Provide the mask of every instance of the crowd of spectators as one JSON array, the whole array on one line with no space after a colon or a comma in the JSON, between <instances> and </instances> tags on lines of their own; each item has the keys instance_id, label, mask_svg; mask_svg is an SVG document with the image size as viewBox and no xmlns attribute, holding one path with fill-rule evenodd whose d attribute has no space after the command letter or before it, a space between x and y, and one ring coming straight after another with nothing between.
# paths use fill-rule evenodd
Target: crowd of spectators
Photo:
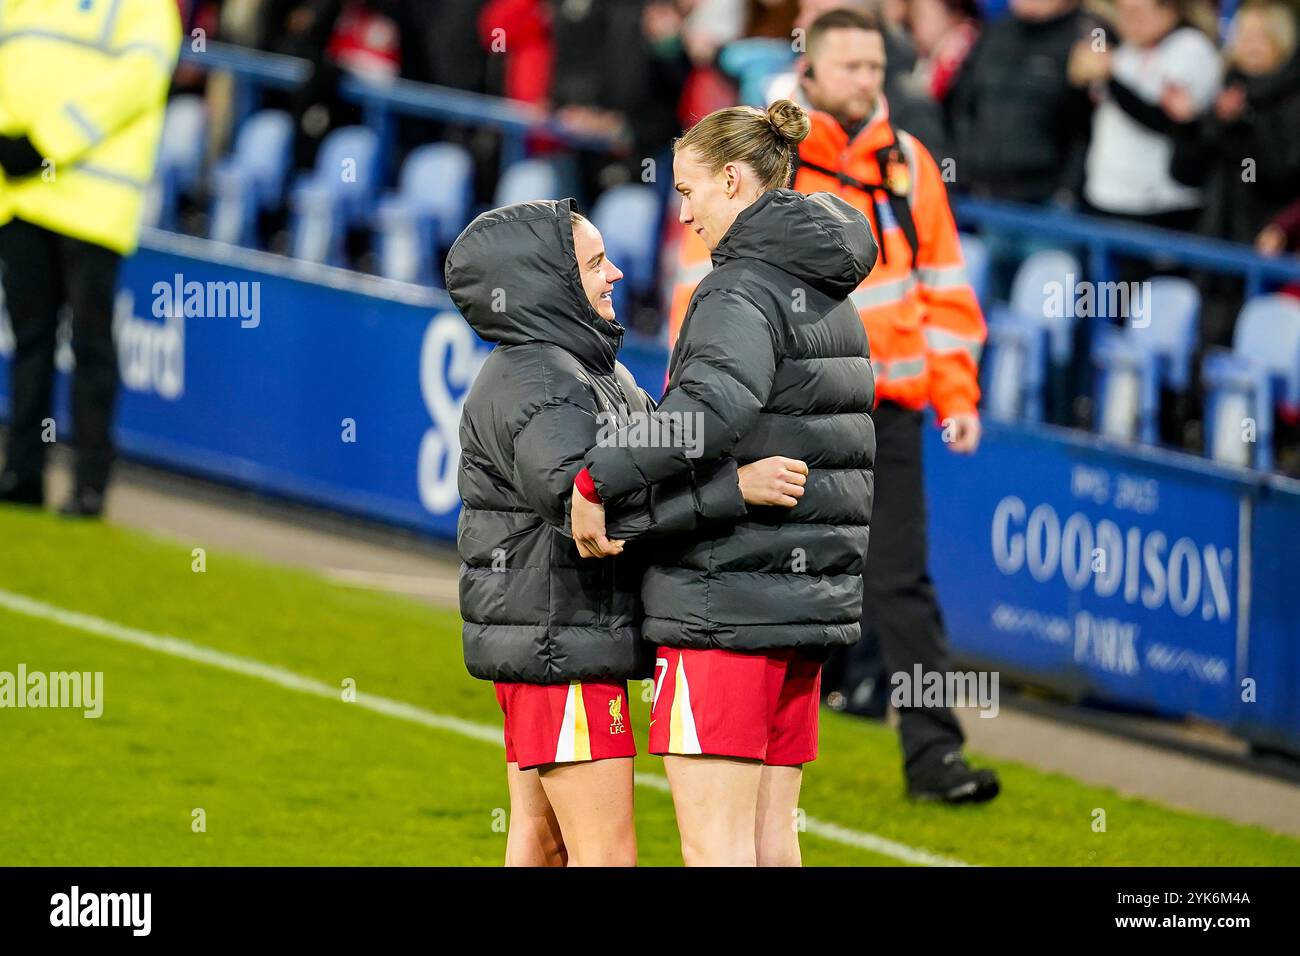
<instances>
[{"instance_id":1,"label":"crowd of spectators","mask_svg":"<svg viewBox=\"0 0 1300 956\"><path fill-rule=\"evenodd\" d=\"M1300 200L1300 79L1295 0L1226 0L1233 8L1217 10L1201 0L578 0L207 0L186 11L190 23L221 39L309 59L317 66L310 84L282 98L300 124L296 160L305 166L325 131L358 118L333 92L342 71L403 78L508 97L549 108L574 128L602 133L622 147L615 156L588 156L582 179L594 190L638 175L641 158L657 155L693 118L742 98L767 99L793 91L801 34L813 18L840 5L866 9L887 23L888 98L894 120L951 163L951 182L956 192L1068 208L1250 243L1269 256L1298 250L1293 204ZM491 139L467 129L437 132L467 141L482 155L481 199L492 193ZM411 122L403 132L411 144L430 132Z\"/></svg>"},{"instance_id":2,"label":"crowd of spectators","mask_svg":"<svg viewBox=\"0 0 1300 956\"><path fill-rule=\"evenodd\" d=\"M798 59L807 25L831 8L852 7L883 24L887 57L885 92L892 121L928 146L954 193L1071 210L1106 219L1157 226L1245 244L1267 256L1300 255L1300 0L1176 0L188 0L181 1L188 25L215 38L312 61L312 80L296 91L269 94L269 105L287 109L296 120L295 163L306 168L327 131L361 119L357 106L336 95L340 75L356 72L380 83L399 77L538 105L570 128L606 138L611 149L570 151L540 133L529 141L530 153L563 159L580 200L588 202L611 185L643 179L647 157L666 164L671 140L707 112L739 101L759 105L799 93ZM476 201L490 204L499 170L499 139L489 130L405 119L399 124L399 153L429 140L460 141L475 156ZM1190 273L1202 290L1200 349L1229 344L1245 291L1240 277ZM1016 267L1041 239L1001 234L985 237L990 256L989 293L1005 299ZM214 156L229 147L229 122L222 132L222 76L181 71L178 86L204 84L215 123L208 147ZM1163 264L1120 260L1120 279L1145 278Z\"/></svg>"}]
</instances>

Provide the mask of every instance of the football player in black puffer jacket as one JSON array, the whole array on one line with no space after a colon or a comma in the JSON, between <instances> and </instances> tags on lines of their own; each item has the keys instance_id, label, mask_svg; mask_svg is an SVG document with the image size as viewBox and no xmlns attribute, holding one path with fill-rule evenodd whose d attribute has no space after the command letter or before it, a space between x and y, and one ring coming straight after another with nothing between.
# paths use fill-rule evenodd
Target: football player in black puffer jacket
<instances>
[{"instance_id":1,"label":"football player in black puffer jacket","mask_svg":"<svg viewBox=\"0 0 1300 956\"><path fill-rule=\"evenodd\" d=\"M597 552L577 546L567 530L569 493L587 451L619 426L645 422L654 405L615 357L624 332L615 319L610 291L623 274L607 259L600 233L566 200L517 204L485 213L468 226L448 253L446 289L478 335L496 345L466 398L460 429L460 598L466 666L474 676L493 681L503 710L511 803L507 864L634 864L632 741L626 681L651 673L652 650L641 638L640 590L643 567L635 555L621 555L623 542L663 532L689 533L744 516L746 503L792 506L802 492L805 465L779 458L738 468L733 457L719 457L698 472L639 489L610 511L610 532L620 540L593 542L605 559L582 561Z\"/></svg>"},{"instance_id":2,"label":"football player in black puffer jacket","mask_svg":"<svg viewBox=\"0 0 1300 956\"><path fill-rule=\"evenodd\" d=\"M804 195L788 189L792 151L809 131L809 116L790 100L778 100L765 112L736 106L708 115L675 143L674 183L682 198L680 220L698 232L712 251L713 270L696 288L669 365L669 386L657 413L670 422L690 423L700 442L691 455L685 442L603 441L588 452L571 497L573 534L580 543L601 530L600 500L612 507L662 482L709 475L720 460L755 461L781 450L807 463L810 473L797 508L750 507L743 519L719 528L704 527L652 555L642 588L645 636L659 646L649 750L665 757L686 863L708 865L798 864L800 857L794 819L804 764L816 757L820 667L829 649L858 641L873 484L873 377L865 328L849 296L875 265L877 250L868 222L854 207L827 192Z\"/></svg>"}]
</instances>

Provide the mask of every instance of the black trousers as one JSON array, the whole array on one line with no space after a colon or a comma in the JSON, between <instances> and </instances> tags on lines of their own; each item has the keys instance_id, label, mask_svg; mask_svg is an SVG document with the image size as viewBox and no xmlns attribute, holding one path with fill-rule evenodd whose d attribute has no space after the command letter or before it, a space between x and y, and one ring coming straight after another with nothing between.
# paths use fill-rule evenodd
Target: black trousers
<instances>
[{"instance_id":1,"label":"black trousers","mask_svg":"<svg viewBox=\"0 0 1300 956\"><path fill-rule=\"evenodd\" d=\"M48 447L43 422L51 417L57 325L63 306L70 308L75 369L72 379L72 408L76 455L75 477L77 489L106 490L113 457L111 425L118 384L117 356L112 333L114 299L121 256L113 251L16 219L0 227L0 256L5 302L15 339L11 381L11 413L4 468L24 482L41 482Z\"/></svg>"},{"instance_id":2,"label":"black trousers","mask_svg":"<svg viewBox=\"0 0 1300 956\"><path fill-rule=\"evenodd\" d=\"M947 672L950 666L945 629L928 568L927 521L922 471L922 413L883 400L873 414L877 443L873 510L864 576L863 640L847 650L843 673L849 686L879 674L883 658L885 689L893 690L888 676L902 671L911 676L916 663L926 672ZM905 772L910 776L939 762L947 752L961 748L965 738L952 710L941 707L906 707L898 709Z\"/></svg>"}]
</instances>

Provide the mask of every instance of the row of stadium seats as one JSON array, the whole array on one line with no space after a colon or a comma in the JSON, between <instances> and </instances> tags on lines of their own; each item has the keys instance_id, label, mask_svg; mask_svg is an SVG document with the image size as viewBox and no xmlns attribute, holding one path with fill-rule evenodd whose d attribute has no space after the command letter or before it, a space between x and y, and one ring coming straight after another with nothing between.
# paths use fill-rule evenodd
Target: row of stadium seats
<instances>
[{"instance_id":1,"label":"row of stadium seats","mask_svg":"<svg viewBox=\"0 0 1300 956\"><path fill-rule=\"evenodd\" d=\"M468 150L451 143L425 144L411 151L402 163L394 189L381 193L378 136L366 126L348 126L331 131L320 145L314 169L301 173L289 184L294 127L288 113L265 109L250 116L238 129L231 153L216 164L209 178L209 238L256 248L260 243L258 225L261 215L287 202L290 213L290 253L298 259L347 266L344 240L351 229L372 229L380 274L401 281L440 285L440 257L474 215L474 165ZM631 295L644 295L655 288L660 206L652 186L628 183L604 191L591 209L591 218L604 235L610 258L625 271L626 280L616 285L616 307L627 306ZM150 225L177 230L181 196L195 194L203 177L207 115L200 96L177 96L168 105L164 137L147 216ZM543 159L526 159L511 165L500 178L492 205L564 196L563 181L555 165Z\"/></svg>"},{"instance_id":2,"label":"row of stadium seats","mask_svg":"<svg viewBox=\"0 0 1300 956\"><path fill-rule=\"evenodd\" d=\"M1300 413L1300 300L1281 294L1256 296L1245 303L1236 322L1232 348L1210 350L1201 364L1201 382L1206 394L1205 454L1218 462L1267 470L1273 467L1272 433L1275 408L1291 416ZM1193 386L1193 364L1199 348L1198 333L1201 295L1191 280L1157 276L1144 285L1142 308L1125 324L1114 323L1116 316L1100 315L1092 331L1091 363L1095 373L1094 429L1106 437L1127 442L1157 443L1161 389L1185 395ZM982 372L985 409L997 418L1042 421L1048 378L1070 365L1079 311L1049 299L1060 290L1068 297L1085 271L1073 253L1052 248L1030 254L1015 272L1009 302L991 304L987 309L989 332ZM982 301L988 253L978 236L962 237L969 271ZM1106 298L1097 291L1095 302Z\"/></svg>"}]
</instances>

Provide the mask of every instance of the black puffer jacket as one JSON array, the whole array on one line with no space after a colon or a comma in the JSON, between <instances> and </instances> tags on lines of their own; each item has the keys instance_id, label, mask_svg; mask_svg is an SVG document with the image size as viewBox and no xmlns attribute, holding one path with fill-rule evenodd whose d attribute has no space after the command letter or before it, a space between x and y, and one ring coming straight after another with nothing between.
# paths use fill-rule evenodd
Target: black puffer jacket
<instances>
[{"instance_id":1,"label":"black puffer jacket","mask_svg":"<svg viewBox=\"0 0 1300 956\"><path fill-rule=\"evenodd\" d=\"M874 386L865 330L848 297L875 264L877 250L865 217L838 197L779 189L766 193L740 214L712 255L714 268L695 290L671 361L669 389L659 408L663 420L689 415L703 441L701 455L689 458L681 447L643 447L621 442L598 445L587 454L587 465L602 497L611 502L729 455L743 464L778 454L804 460L811 469L804 495L795 508L750 507L746 519L718 534L708 528L685 543L655 547L642 590L646 637L666 646L754 650L787 647L823 648L857 641L873 487L874 432L870 416Z\"/></svg>"},{"instance_id":2,"label":"black puffer jacket","mask_svg":"<svg viewBox=\"0 0 1300 956\"><path fill-rule=\"evenodd\" d=\"M1300 52L1294 53L1282 67L1270 74L1248 77L1235 70L1227 74L1224 87L1242 86L1247 103L1239 118L1225 124L1210 114L1203 122L1202 131L1210 144L1213 170L1205 227L1212 235L1250 244L1275 215L1300 196ZM1245 176L1246 169L1253 170L1253 175Z\"/></svg>"},{"instance_id":3,"label":"black puffer jacket","mask_svg":"<svg viewBox=\"0 0 1300 956\"><path fill-rule=\"evenodd\" d=\"M596 314L583 295L570 222L571 200L517 204L483 214L467 227L448 254L444 277L454 303L481 337L498 345L485 362L466 400L461 422L459 484L463 505L459 521L460 595L465 661L473 676L500 681L559 683L575 680L620 680L650 673L650 648L641 640L639 592L643 568L631 545L622 557L582 560L567 530L570 494L585 451L597 442L605 414L621 425L654 406L615 358L624 330ZM656 531L691 531L701 519L744 515L734 460L725 459L702 471L698 488L690 475L629 496L608 517L610 535L632 541Z\"/></svg>"},{"instance_id":4,"label":"black puffer jacket","mask_svg":"<svg viewBox=\"0 0 1300 956\"><path fill-rule=\"evenodd\" d=\"M1027 21L1010 14L987 25L959 73L946 104L951 141L956 155L956 189L980 196L1034 203L1045 202L1064 191L1076 192L1081 183L1092 108L1087 92L1071 86L1066 72L1072 46L1095 25L1088 15L1075 10L1048 21Z\"/></svg>"}]
</instances>

